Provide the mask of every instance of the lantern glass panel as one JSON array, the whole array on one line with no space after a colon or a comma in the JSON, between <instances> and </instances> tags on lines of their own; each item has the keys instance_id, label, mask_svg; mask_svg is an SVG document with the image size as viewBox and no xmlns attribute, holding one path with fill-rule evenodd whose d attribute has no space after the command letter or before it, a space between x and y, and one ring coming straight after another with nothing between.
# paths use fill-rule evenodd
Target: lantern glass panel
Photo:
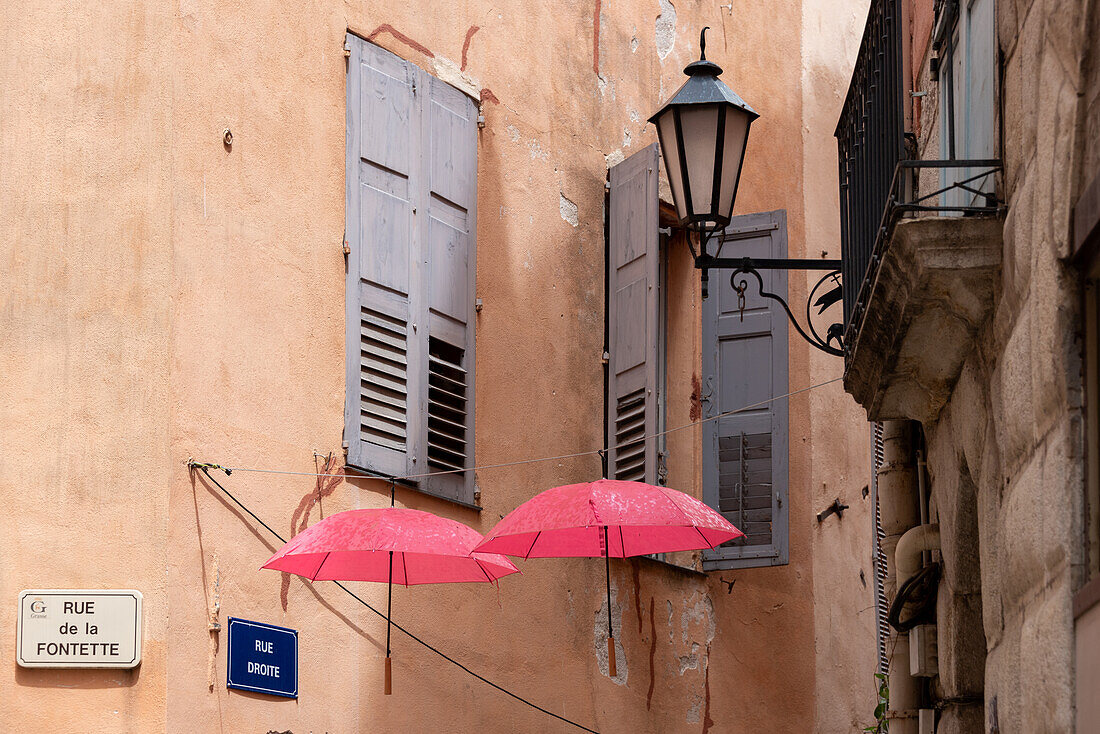
<instances>
[{"instance_id":1,"label":"lantern glass panel","mask_svg":"<svg viewBox=\"0 0 1100 734\"><path fill-rule=\"evenodd\" d=\"M728 107L726 113L723 150L722 179L717 210L720 214L726 217L731 216L738 179L742 162L742 152L747 140L749 117L744 111L733 107Z\"/></svg>"},{"instance_id":2,"label":"lantern glass panel","mask_svg":"<svg viewBox=\"0 0 1100 734\"><path fill-rule=\"evenodd\" d=\"M684 149L688 172L691 207L695 216L704 215L715 211L713 199L718 115L718 105L694 105L681 110L680 119Z\"/></svg>"},{"instance_id":3,"label":"lantern glass panel","mask_svg":"<svg viewBox=\"0 0 1100 734\"><path fill-rule=\"evenodd\" d=\"M668 108L657 120L656 123L662 156L666 166L666 172L672 192L672 196L677 208L677 215L681 220L685 219L688 215L683 189L680 160L675 125L675 115L672 108Z\"/></svg>"}]
</instances>

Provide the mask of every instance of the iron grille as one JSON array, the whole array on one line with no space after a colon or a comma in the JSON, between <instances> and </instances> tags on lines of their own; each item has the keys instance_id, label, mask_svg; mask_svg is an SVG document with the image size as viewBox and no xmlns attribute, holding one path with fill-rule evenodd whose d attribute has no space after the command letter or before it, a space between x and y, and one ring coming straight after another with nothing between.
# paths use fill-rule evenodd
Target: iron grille
<instances>
[{"instance_id":1,"label":"iron grille","mask_svg":"<svg viewBox=\"0 0 1100 734\"><path fill-rule=\"evenodd\" d=\"M838 139L842 245L843 298L845 325L851 323L859 289L866 274L890 196L891 180L897 164L905 157L902 57L902 40L899 0L872 0L856 64L835 135Z\"/></svg>"}]
</instances>

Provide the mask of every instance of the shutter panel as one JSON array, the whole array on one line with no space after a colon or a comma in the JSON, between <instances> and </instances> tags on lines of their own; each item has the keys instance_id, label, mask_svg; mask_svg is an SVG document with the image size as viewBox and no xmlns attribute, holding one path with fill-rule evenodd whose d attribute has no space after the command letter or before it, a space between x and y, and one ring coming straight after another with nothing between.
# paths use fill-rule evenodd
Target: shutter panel
<instances>
[{"instance_id":1,"label":"shutter panel","mask_svg":"<svg viewBox=\"0 0 1100 734\"><path fill-rule=\"evenodd\" d=\"M610 478L657 483L656 439L645 441L645 437L654 433L657 423L657 363L659 303L658 276L658 149L654 143L610 169L609 237L608 242L608 291L609 358L607 443L609 447L608 471Z\"/></svg>"},{"instance_id":2,"label":"shutter panel","mask_svg":"<svg viewBox=\"0 0 1100 734\"><path fill-rule=\"evenodd\" d=\"M427 324L427 379L420 397L427 408L427 420L422 429L427 461L427 473L472 467L474 458L474 315L476 260L475 246L477 177L477 106L466 94L421 71L426 96L423 122L427 153L424 164L427 184L423 225L426 229L422 266L426 283L423 322ZM459 502L474 503L473 471L428 477L421 483L424 490Z\"/></svg>"},{"instance_id":3,"label":"shutter panel","mask_svg":"<svg viewBox=\"0 0 1100 734\"><path fill-rule=\"evenodd\" d=\"M477 106L468 96L391 53L349 33L347 39L351 52L348 75L346 236L350 250L347 279L347 393L345 434L350 464L393 477L472 468L474 436L474 304L477 171ZM473 503L473 472L420 478L421 490L463 503Z\"/></svg>"},{"instance_id":4,"label":"shutter panel","mask_svg":"<svg viewBox=\"0 0 1100 734\"><path fill-rule=\"evenodd\" d=\"M783 399L703 424L703 478L704 502L717 509L747 535L704 554L704 570L777 565L788 562L787 484L788 478L788 400ZM755 280L750 277L743 319L727 269L711 274L711 295L703 304L703 335L704 417L711 417L788 393L788 363L787 318L780 305L757 294ZM787 253L785 210L735 217L725 233L736 238L722 244L718 257L785 258ZM787 291L786 271L779 270L760 271L767 290L785 296Z\"/></svg>"},{"instance_id":5,"label":"shutter panel","mask_svg":"<svg viewBox=\"0 0 1100 734\"><path fill-rule=\"evenodd\" d=\"M419 288L413 213L417 198L420 159L419 114L414 87L417 69L397 56L351 35L346 38L351 49L347 81L346 239L349 246L346 304L346 346L347 358L345 428L349 464L388 475L410 474L418 453L419 414L415 407L421 383L417 369L423 350L417 339L415 318Z\"/></svg>"}]
</instances>

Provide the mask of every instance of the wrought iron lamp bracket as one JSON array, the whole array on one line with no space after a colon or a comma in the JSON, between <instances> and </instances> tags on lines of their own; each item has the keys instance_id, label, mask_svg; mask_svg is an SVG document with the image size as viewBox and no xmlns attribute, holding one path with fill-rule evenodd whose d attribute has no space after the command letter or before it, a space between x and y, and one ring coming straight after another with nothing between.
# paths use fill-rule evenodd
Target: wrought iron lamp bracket
<instances>
[{"instance_id":1,"label":"wrought iron lamp bracket","mask_svg":"<svg viewBox=\"0 0 1100 734\"><path fill-rule=\"evenodd\" d=\"M695 266L702 271L703 297L707 298L708 271L715 268L732 270L730 277L731 286L738 294L742 312L744 307L744 294L748 284L745 278L738 280L739 276L754 276L759 294L780 304L786 313L790 322L802 337L812 346L825 353L836 356L844 356L843 326L840 322L829 325L823 337L817 330L811 317L811 305L819 306L819 314L840 300L841 261L836 259L740 258L720 258L708 255L705 251L695 257ZM809 292L806 302L806 327L801 326L784 297L766 290L759 271L764 269L826 271ZM818 291L831 282L833 288L818 296Z\"/></svg>"}]
</instances>

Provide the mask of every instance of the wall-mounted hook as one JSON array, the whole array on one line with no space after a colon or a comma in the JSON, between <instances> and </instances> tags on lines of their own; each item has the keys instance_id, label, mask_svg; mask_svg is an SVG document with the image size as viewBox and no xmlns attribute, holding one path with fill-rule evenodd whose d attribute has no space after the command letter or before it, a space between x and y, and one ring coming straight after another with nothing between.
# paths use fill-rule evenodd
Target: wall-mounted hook
<instances>
[{"instance_id":1,"label":"wall-mounted hook","mask_svg":"<svg viewBox=\"0 0 1100 734\"><path fill-rule=\"evenodd\" d=\"M844 504L838 498L824 510L817 514L817 521L820 523L827 517L832 514L836 514L838 518L842 518L843 511L850 508L848 505Z\"/></svg>"}]
</instances>

